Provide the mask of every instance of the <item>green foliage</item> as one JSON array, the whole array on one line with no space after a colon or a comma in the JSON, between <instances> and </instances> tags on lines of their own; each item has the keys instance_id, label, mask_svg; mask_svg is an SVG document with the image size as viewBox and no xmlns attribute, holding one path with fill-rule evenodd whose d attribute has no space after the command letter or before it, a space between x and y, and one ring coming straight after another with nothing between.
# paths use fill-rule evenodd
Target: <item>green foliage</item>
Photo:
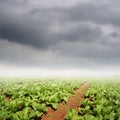
<instances>
[{"instance_id":1,"label":"green foliage","mask_svg":"<svg viewBox=\"0 0 120 120\"><path fill-rule=\"evenodd\" d=\"M76 110L72 109L71 109L69 110L68 111L66 117L65 115L65 120L80 120L79 115L78 117L78 112Z\"/></svg>"},{"instance_id":2,"label":"green foliage","mask_svg":"<svg viewBox=\"0 0 120 120\"><path fill-rule=\"evenodd\" d=\"M78 112L73 112L76 110L71 110L67 113L66 118L67 120L71 120L73 118L69 118L72 116L76 116L76 120L120 120L120 86L114 82L112 82L112 81L108 83L109 82L103 82L103 83L96 81L98 82L93 82L88 90L85 95L85 100L84 100L79 108Z\"/></svg>"},{"instance_id":3,"label":"green foliage","mask_svg":"<svg viewBox=\"0 0 120 120\"><path fill-rule=\"evenodd\" d=\"M8 81L6 82L2 81L0 85L0 119L7 120L7 119L16 120L25 120L40 119L42 115L46 113L47 111L47 106L51 106L55 111L57 109L58 103L63 101L66 102L68 98L71 94L74 88L75 88L79 85L81 85L74 82L70 81L44 81L42 82L38 80L36 81L35 82L30 80L30 82L26 81L28 82L23 81L13 82Z\"/></svg>"}]
</instances>

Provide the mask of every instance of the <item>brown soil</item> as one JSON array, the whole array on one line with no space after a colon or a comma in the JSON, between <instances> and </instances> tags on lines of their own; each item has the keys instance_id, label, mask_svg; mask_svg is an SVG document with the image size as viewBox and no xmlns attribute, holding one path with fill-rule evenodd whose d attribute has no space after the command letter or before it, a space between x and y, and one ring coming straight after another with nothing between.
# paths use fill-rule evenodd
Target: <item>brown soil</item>
<instances>
[{"instance_id":1,"label":"brown soil","mask_svg":"<svg viewBox=\"0 0 120 120\"><path fill-rule=\"evenodd\" d=\"M56 111L55 111L51 108L49 106L47 114L43 116L42 115L42 120L64 120L65 116L67 112L70 108L74 108L74 109L78 110L78 108L80 105L80 101L83 101L84 99L84 95L90 84L89 82L88 82L83 85L79 87L81 88L79 88L75 90L74 89L73 96L65 103L67 104L60 103L59 102L58 107Z\"/></svg>"},{"instance_id":2,"label":"brown soil","mask_svg":"<svg viewBox=\"0 0 120 120\"><path fill-rule=\"evenodd\" d=\"M11 100L11 98L10 97L6 97L6 99L9 103Z\"/></svg>"}]
</instances>

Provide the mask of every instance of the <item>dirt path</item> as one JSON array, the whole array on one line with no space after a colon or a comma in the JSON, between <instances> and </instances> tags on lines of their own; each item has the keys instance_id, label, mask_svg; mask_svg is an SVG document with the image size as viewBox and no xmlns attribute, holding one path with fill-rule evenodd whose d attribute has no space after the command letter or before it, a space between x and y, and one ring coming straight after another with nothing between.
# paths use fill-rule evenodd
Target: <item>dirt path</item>
<instances>
[{"instance_id":1,"label":"dirt path","mask_svg":"<svg viewBox=\"0 0 120 120\"><path fill-rule=\"evenodd\" d=\"M80 105L80 101L84 100L84 95L90 84L88 81L87 83L86 83L79 88L75 90L73 96L68 100L66 104L61 104L63 103L58 104L58 107L56 111L52 110L54 109L48 108L48 111L46 115L42 116L42 120L64 120L64 118L67 112L70 108L73 108L77 110Z\"/></svg>"}]
</instances>

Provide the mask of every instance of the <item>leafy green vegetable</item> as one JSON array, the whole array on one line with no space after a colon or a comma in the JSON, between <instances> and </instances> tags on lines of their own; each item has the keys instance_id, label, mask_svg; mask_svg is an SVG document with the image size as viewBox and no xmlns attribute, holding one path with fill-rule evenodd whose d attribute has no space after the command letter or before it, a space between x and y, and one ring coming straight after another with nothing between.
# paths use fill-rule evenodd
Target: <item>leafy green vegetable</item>
<instances>
[{"instance_id":1,"label":"leafy green vegetable","mask_svg":"<svg viewBox=\"0 0 120 120\"><path fill-rule=\"evenodd\" d=\"M67 81L60 81L54 80L54 82L49 80L50 81L46 81L42 82L38 80L34 81L30 80L30 83L28 80L27 82L23 80L18 80L18 82L16 82L17 80L13 82L7 81L8 82L3 81L1 82L0 80L0 119L7 120L7 119L18 120L24 120L37 119L41 118L41 116L47 112L47 106L51 106L54 110L56 110L59 102L65 101L65 103L68 99L68 98L72 92L81 82L80 81L78 85L77 82Z\"/></svg>"}]
</instances>

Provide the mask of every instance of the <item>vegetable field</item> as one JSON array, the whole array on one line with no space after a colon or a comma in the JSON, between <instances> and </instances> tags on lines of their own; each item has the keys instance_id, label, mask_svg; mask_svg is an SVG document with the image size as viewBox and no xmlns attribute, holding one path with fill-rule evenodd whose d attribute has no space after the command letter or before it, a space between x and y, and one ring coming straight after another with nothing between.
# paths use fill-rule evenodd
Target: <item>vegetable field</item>
<instances>
[{"instance_id":1,"label":"vegetable field","mask_svg":"<svg viewBox=\"0 0 120 120\"><path fill-rule=\"evenodd\" d=\"M84 101L82 101L80 106L79 107L77 111L74 109L70 109L67 114L66 116L66 120L120 120L120 84L119 84L116 82L111 81L105 82L100 82L96 81L98 82L92 82L90 87L89 88L86 92L84 97Z\"/></svg>"},{"instance_id":2,"label":"vegetable field","mask_svg":"<svg viewBox=\"0 0 120 120\"><path fill-rule=\"evenodd\" d=\"M11 81L12 80L7 80L1 79L0 82L0 120L52 120L56 120L54 119L61 120L120 120L120 82L118 81L102 81L102 82L95 80L97 81L90 81L90 82L82 80L60 80L55 79L51 80L41 80L37 79L33 80L32 79L24 80L20 80L16 79Z\"/></svg>"}]
</instances>

